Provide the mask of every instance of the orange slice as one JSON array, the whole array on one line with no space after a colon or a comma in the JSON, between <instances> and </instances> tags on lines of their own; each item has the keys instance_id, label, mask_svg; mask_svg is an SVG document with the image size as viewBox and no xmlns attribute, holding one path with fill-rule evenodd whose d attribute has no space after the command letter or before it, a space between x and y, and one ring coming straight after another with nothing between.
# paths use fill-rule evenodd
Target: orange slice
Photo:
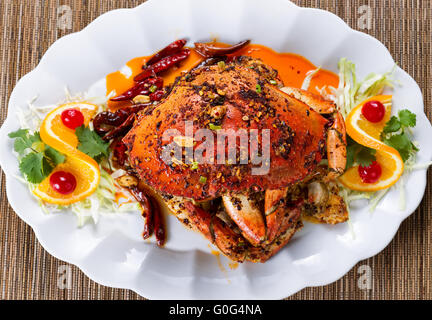
<instances>
[{"instance_id":1,"label":"orange slice","mask_svg":"<svg viewBox=\"0 0 432 320\"><path fill-rule=\"evenodd\" d=\"M44 201L52 204L67 205L80 201L92 194L96 189L100 180L100 171L99 166L95 160L78 150L77 147L79 142L74 130L64 126L61 117L63 111L69 109L76 109L82 112L84 116L84 124L87 126L94 115L98 111L98 106L88 103L83 102L81 103L71 103L65 104L57 108L48 114L42 123L40 130L40 134L42 141L46 144L62 153L66 156L66 161L55 168L52 172L63 171L69 172L74 175L77 181L77 186L73 193L67 195L63 195L55 191L50 184L50 177L47 178L32 192L37 196Z\"/></svg>"},{"instance_id":2,"label":"orange slice","mask_svg":"<svg viewBox=\"0 0 432 320\"><path fill-rule=\"evenodd\" d=\"M75 151L79 142L74 130L64 126L61 117L62 112L68 109L77 109L84 115L84 125L87 126L92 118L96 113L98 109L98 106L88 103L67 103L55 109L47 115L43 121L40 131L41 138L43 142L55 149L65 154Z\"/></svg>"},{"instance_id":3,"label":"orange slice","mask_svg":"<svg viewBox=\"0 0 432 320\"><path fill-rule=\"evenodd\" d=\"M63 195L55 191L50 185L49 176L32 192L42 200L48 203L60 205L68 205L80 201L89 196L95 191L99 183L100 175L99 167L96 162L90 164L87 159L72 156L68 156L65 162L57 166L52 173L59 171L65 171L74 175L76 179L77 183L76 189L71 194Z\"/></svg>"},{"instance_id":4,"label":"orange slice","mask_svg":"<svg viewBox=\"0 0 432 320\"><path fill-rule=\"evenodd\" d=\"M363 102L351 111L346 120L346 128L349 136L358 143L373 149L377 150L376 159L382 169L382 174L379 180L374 183L364 183L361 178L358 172L358 166L355 166L346 171L339 179L341 183L352 190L372 192L388 188L395 184L403 173L404 167L403 161L398 151L380 141L380 135L386 123L390 119L391 113L391 106L392 96L384 95L380 95L371 98ZM386 109L386 113L382 121L378 123L373 123L366 120L362 114L362 108L365 103L372 100L379 101L383 103Z\"/></svg>"}]
</instances>

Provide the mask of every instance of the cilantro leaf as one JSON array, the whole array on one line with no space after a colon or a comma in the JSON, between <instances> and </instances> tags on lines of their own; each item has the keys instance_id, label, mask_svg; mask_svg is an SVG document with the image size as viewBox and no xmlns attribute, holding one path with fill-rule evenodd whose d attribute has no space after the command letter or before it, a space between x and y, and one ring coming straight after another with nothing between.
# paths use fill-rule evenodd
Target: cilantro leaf
<instances>
[{"instance_id":1,"label":"cilantro leaf","mask_svg":"<svg viewBox=\"0 0 432 320\"><path fill-rule=\"evenodd\" d=\"M39 133L37 132L31 135L29 134L29 130L27 129L20 129L14 132L8 134L9 138L15 139L14 146L14 150L21 156L25 155L27 149L32 149L34 145L37 149L38 145L42 144Z\"/></svg>"},{"instance_id":2,"label":"cilantro leaf","mask_svg":"<svg viewBox=\"0 0 432 320\"><path fill-rule=\"evenodd\" d=\"M29 136L29 140L33 145L33 143L37 143L42 142L40 135L40 133L38 132L34 132L34 134Z\"/></svg>"},{"instance_id":3,"label":"cilantro leaf","mask_svg":"<svg viewBox=\"0 0 432 320\"><path fill-rule=\"evenodd\" d=\"M406 109L399 111L398 115L400 120L401 125L405 127L415 127L416 125L416 114L413 113Z\"/></svg>"},{"instance_id":4,"label":"cilantro leaf","mask_svg":"<svg viewBox=\"0 0 432 320\"><path fill-rule=\"evenodd\" d=\"M346 169L350 168L354 165L356 153L358 152L358 144L352 144L347 146L347 154Z\"/></svg>"},{"instance_id":5,"label":"cilantro leaf","mask_svg":"<svg viewBox=\"0 0 432 320\"><path fill-rule=\"evenodd\" d=\"M394 116L387 122L381 135L381 140L388 145L392 147L398 151L404 162L408 160L414 153L420 151L412 142L409 135L409 131L405 130L416 126L416 115L410 111L406 109L398 111L398 116Z\"/></svg>"},{"instance_id":6,"label":"cilantro leaf","mask_svg":"<svg viewBox=\"0 0 432 320\"><path fill-rule=\"evenodd\" d=\"M18 131L12 132L8 134L8 137L12 139L16 138L20 138L24 139L28 137L29 130L27 129L19 129Z\"/></svg>"},{"instance_id":7,"label":"cilantro leaf","mask_svg":"<svg viewBox=\"0 0 432 320\"><path fill-rule=\"evenodd\" d=\"M362 146L362 147L358 153L357 154L356 160L359 165L363 167L367 167L371 165L376 160L375 153L376 155L376 150L366 147Z\"/></svg>"},{"instance_id":8,"label":"cilantro leaf","mask_svg":"<svg viewBox=\"0 0 432 320\"><path fill-rule=\"evenodd\" d=\"M397 150L401 156L404 162L409 159L409 158L414 151L412 142L411 141L406 133L401 133L403 134L393 135L388 138L384 139L384 143L385 143L390 146Z\"/></svg>"},{"instance_id":9,"label":"cilantro leaf","mask_svg":"<svg viewBox=\"0 0 432 320\"><path fill-rule=\"evenodd\" d=\"M36 184L41 183L51 173L55 166L65 161L65 156L56 150L44 144L41 139L39 132L30 133L28 129L21 129L9 134L10 138L15 139L14 146L14 150L20 155L19 169L28 182Z\"/></svg>"},{"instance_id":10,"label":"cilantro leaf","mask_svg":"<svg viewBox=\"0 0 432 320\"><path fill-rule=\"evenodd\" d=\"M26 178L30 183L38 184L42 182L46 176L44 170L48 170L44 166L43 161L44 157L42 153L33 153L35 152L29 154L22 159L20 163L19 168L21 172Z\"/></svg>"},{"instance_id":11,"label":"cilantro leaf","mask_svg":"<svg viewBox=\"0 0 432 320\"><path fill-rule=\"evenodd\" d=\"M55 165L49 161L46 157L43 157L42 162L42 171L44 175L44 178L48 177L54 169L55 167Z\"/></svg>"},{"instance_id":12,"label":"cilantro leaf","mask_svg":"<svg viewBox=\"0 0 432 320\"><path fill-rule=\"evenodd\" d=\"M25 153L26 149L31 148L31 143L30 145L27 139L26 140L20 137L15 138L14 147L15 152L22 156Z\"/></svg>"},{"instance_id":13,"label":"cilantro leaf","mask_svg":"<svg viewBox=\"0 0 432 320\"><path fill-rule=\"evenodd\" d=\"M351 168L354 164L358 164L362 166L368 166L372 164L372 162L376 160L375 153L376 155L376 150L369 148L359 144L347 135L347 158L346 169Z\"/></svg>"},{"instance_id":14,"label":"cilantro leaf","mask_svg":"<svg viewBox=\"0 0 432 320\"><path fill-rule=\"evenodd\" d=\"M45 146L45 157L48 158L51 163L55 165L58 165L64 162L65 160L65 156L53 148L49 146Z\"/></svg>"},{"instance_id":15,"label":"cilantro leaf","mask_svg":"<svg viewBox=\"0 0 432 320\"><path fill-rule=\"evenodd\" d=\"M391 133L399 131L401 128L401 124L399 120L396 116L392 116L391 118L386 124L383 130L383 132L384 134L389 133Z\"/></svg>"},{"instance_id":16,"label":"cilantro leaf","mask_svg":"<svg viewBox=\"0 0 432 320\"><path fill-rule=\"evenodd\" d=\"M75 131L80 143L79 142L78 150L79 150L98 161L102 158L108 156L108 151L109 143L104 141L97 133L84 126L81 126Z\"/></svg>"}]
</instances>

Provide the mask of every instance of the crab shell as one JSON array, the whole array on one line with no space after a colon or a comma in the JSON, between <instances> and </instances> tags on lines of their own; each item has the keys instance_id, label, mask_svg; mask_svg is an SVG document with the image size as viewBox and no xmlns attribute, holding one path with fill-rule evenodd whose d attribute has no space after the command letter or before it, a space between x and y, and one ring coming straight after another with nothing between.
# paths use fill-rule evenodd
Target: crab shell
<instances>
[{"instance_id":1,"label":"crab shell","mask_svg":"<svg viewBox=\"0 0 432 320\"><path fill-rule=\"evenodd\" d=\"M179 80L168 97L158 105L150 108L141 113L133 127L123 140L128 149L131 165L141 179L160 193L201 201L218 197L228 192L241 192L251 188L255 191L281 188L302 180L312 173L322 158L324 150L328 120L301 101L279 90L277 86L270 84L271 79L267 78L270 73L261 65L252 68L241 63L234 62L223 68L212 66L200 68L190 73ZM269 170L263 174L254 174L253 169L261 165L232 163L220 163L220 159L227 158L226 150L213 145L214 161L209 163L195 165L185 163L187 159L179 159L173 163L168 163L164 157L164 150L178 138L186 137L186 122L193 123L193 133L200 129L224 129L228 139L238 136L239 129L245 129L248 133L252 129L258 130L259 140L257 146L262 152L269 151ZM164 140L164 134L168 130L177 130L179 136ZM264 128L270 133L270 140L267 144L262 137ZM204 142L193 140L195 151ZM221 130L212 130L216 141L216 134Z\"/></svg>"}]
</instances>

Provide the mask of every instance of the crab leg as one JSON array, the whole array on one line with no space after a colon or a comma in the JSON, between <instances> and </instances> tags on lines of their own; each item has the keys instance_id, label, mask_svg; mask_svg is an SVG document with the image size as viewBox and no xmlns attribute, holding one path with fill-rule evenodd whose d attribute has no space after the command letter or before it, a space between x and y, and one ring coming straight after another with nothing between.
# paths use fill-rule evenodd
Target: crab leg
<instances>
[{"instance_id":1,"label":"crab leg","mask_svg":"<svg viewBox=\"0 0 432 320\"><path fill-rule=\"evenodd\" d=\"M281 219L282 223L279 232L273 241L262 247L251 247L248 252L247 260L254 262L259 262L263 263L273 256L282 248L288 243L297 230L298 230L303 226L300 219L301 209L301 203L299 203L293 207L289 208L285 208L285 215Z\"/></svg>"},{"instance_id":2,"label":"crab leg","mask_svg":"<svg viewBox=\"0 0 432 320\"><path fill-rule=\"evenodd\" d=\"M325 183L321 181L314 181L308 185L308 197L307 201L309 205L306 214L310 215L318 222L330 224L336 224L344 222L348 220L348 212L345 201L339 194L339 186L334 182Z\"/></svg>"},{"instance_id":3,"label":"crab leg","mask_svg":"<svg viewBox=\"0 0 432 320\"><path fill-rule=\"evenodd\" d=\"M327 136L327 150L328 166L330 170L329 174L325 177L324 181L327 182L331 181L335 179L343 173L346 167L346 131L344 119L340 113L336 112L334 115L334 120L332 126L329 128Z\"/></svg>"},{"instance_id":4,"label":"crab leg","mask_svg":"<svg viewBox=\"0 0 432 320\"><path fill-rule=\"evenodd\" d=\"M283 87L281 91L298 100L304 103L315 111L321 114L330 114L336 112L336 105L331 101L325 99L320 96L304 90L296 88L290 87Z\"/></svg>"},{"instance_id":5,"label":"crab leg","mask_svg":"<svg viewBox=\"0 0 432 320\"><path fill-rule=\"evenodd\" d=\"M187 217L191 225L199 231L209 240L213 243L226 255L232 259L241 262L246 258L245 242L244 238L240 235L236 233L218 218L196 205L189 201L185 201L184 206L188 213Z\"/></svg>"},{"instance_id":6,"label":"crab leg","mask_svg":"<svg viewBox=\"0 0 432 320\"><path fill-rule=\"evenodd\" d=\"M284 213L283 203L283 199L284 199L289 188L281 188L283 189L270 190L266 190L265 195L265 211L267 230L267 242L272 242L278 234L282 221L282 217Z\"/></svg>"},{"instance_id":7,"label":"crab leg","mask_svg":"<svg viewBox=\"0 0 432 320\"><path fill-rule=\"evenodd\" d=\"M250 200L246 194L229 194L223 196L223 201L226 211L242 231L243 236L253 245L256 246L260 245L265 239L266 233L266 229L264 219L260 209L253 205L253 201Z\"/></svg>"}]
</instances>

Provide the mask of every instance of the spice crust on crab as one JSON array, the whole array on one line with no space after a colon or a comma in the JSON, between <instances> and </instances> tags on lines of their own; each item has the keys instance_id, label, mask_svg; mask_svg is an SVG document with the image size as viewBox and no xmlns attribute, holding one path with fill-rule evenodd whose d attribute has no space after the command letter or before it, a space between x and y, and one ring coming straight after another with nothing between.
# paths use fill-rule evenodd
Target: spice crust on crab
<instances>
[{"instance_id":1,"label":"spice crust on crab","mask_svg":"<svg viewBox=\"0 0 432 320\"><path fill-rule=\"evenodd\" d=\"M200 68L188 74L179 80L168 97L153 110L142 113L131 130L123 140L127 146L130 153L130 162L140 177L155 189L163 193L200 200L210 199L222 195L227 190L241 192L253 186L257 190L276 189L300 181L310 174L321 160L324 148L328 121L304 103L280 91L278 87L269 83L268 77L270 68L262 68L262 63L244 59L227 64L222 70L218 65ZM232 129L236 134L238 129L269 129L271 138L269 146L261 146L261 150L269 149L270 167L267 175L251 175L253 164L219 164L216 160L226 155L218 153L217 144L214 145L215 163L199 164L196 169L191 165L170 164L163 160L163 151L172 141L161 141L165 130L178 130L180 136L185 136L185 125L188 121L192 122L194 132L203 128L211 129L215 126L226 131ZM213 109L222 110L222 115L217 118L212 113ZM201 141L196 141L195 149L199 147ZM206 177L206 184L202 183L201 177Z\"/></svg>"},{"instance_id":2,"label":"spice crust on crab","mask_svg":"<svg viewBox=\"0 0 432 320\"><path fill-rule=\"evenodd\" d=\"M347 219L346 209L336 187L327 187L345 169L346 155L346 143L344 123L334 104L301 89L285 88L280 90L283 85L277 75L277 71L265 65L261 61L247 57L237 57L232 62L198 68L178 79L168 96L158 104L142 111L131 130L123 140L128 149L131 166L142 180L164 196L165 202L181 222L201 233L227 256L236 261L264 262L285 246L302 224L300 218L306 207L310 215L318 215L321 222L338 223ZM269 129L271 139L267 146L270 153L269 171L265 174L252 175L253 164L223 163L185 164L184 157L173 163L167 163L162 157L164 149L175 139L184 147L197 148L203 142L186 139L185 125L189 120L193 125L193 133L202 128L212 129L215 133L220 129L233 129L231 134L236 135L239 129ZM179 132L179 136L167 141L162 140L163 132L174 129ZM328 169L318 165L325 156L328 160ZM224 156L215 144L214 153L216 158Z\"/></svg>"}]
</instances>

